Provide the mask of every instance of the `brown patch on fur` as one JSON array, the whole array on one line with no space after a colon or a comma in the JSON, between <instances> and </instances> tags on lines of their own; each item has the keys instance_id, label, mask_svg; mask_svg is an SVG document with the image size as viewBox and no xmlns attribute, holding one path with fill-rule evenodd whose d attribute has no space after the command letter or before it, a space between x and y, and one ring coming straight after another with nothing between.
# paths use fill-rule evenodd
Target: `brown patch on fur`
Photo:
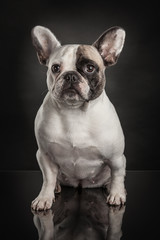
<instances>
[{"instance_id":1,"label":"brown patch on fur","mask_svg":"<svg viewBox=\"0 0 160 240\"><path fill-rule=\"evenodd\" d=\"M96 62L101 69L104 69L104 66L103 61L99 53L96 48L90 45L80 45L77 50L77 59L82 56L83 56L83 58L89 59Z\"/></svg>"},{"instance_id":2,"label":"brown patch on fur","mask_svg":"<svg viewBox=\"0 0 160 240\"><path fill-rule=\"evenodd\" d=\"M77 50L76 55L77 59L76 60L76 64L77 70L87 81L90 88L89 97L88 101L89 100L92 100L100 96L105 86L105 82L104 67L103 61L99 53L95 47L88 45L80 45ZM84 66L88 65L86 64L90 64L94 66L95 70L93 73L88 73L85 71L84 70Z\"/></svg>"}]
</instances>

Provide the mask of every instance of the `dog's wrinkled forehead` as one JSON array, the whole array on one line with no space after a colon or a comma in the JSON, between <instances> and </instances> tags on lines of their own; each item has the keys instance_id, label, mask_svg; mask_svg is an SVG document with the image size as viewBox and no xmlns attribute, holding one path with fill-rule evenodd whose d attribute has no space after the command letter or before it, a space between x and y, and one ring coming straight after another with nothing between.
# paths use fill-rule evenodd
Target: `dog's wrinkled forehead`
<instances>
[{"instance_id":1,"label":"dog's wrinkled forehead","mask_svg":"<svg viewBox=\"0 0 160 240\"><path fill-rule=\"evenodd\" d=\"M62 46L57 49L56 50L52 56L51 55L50 64L48 65L57 64L63 65L63 70L72 70L74 65L75 65L76 58L76 54L78 46L79 45L65 45L63 46Z\"/></svg>"},{"instance_id":2,"label":"dog's wrinkled forehead","mask_svg":"<svg viewBox=\"0 0 160 240\"><path fill-rule=\"evenodd\" d=\"M63 70L68 70L68 71L72 70L76 70L77 61L78 62L79 62L81 58L86 59L86 60L95 62L99 67L99 68L103 69L104 67L103 61L99 53L95 47L90 45L80 45L76 44L74 45L65 45L58 48L51 57L49 65L55 64L59 64L63 65Z\"/></svg>"}]
</instances>

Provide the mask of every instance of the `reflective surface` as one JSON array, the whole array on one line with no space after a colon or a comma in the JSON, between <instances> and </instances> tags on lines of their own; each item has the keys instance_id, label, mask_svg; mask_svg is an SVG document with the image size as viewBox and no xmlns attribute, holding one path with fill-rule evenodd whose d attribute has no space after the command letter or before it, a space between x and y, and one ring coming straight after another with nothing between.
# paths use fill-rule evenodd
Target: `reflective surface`
<instances>
[{"instance_id":1,"label":"reflective surface","mask_svg":"<svg viewBox=\"0 0 160 240\"><path fill-rule=\"evenodd\" d=\"M62 188L62 193L56 195L56 201L51 210L44 212L35 212L31 211L30 206L31 201L38 195L42 181L41 172L25 171L19 172L0 172L1 194L1 234L4 234L2 239L37 239L76 240L86 240L90 239L95 240L114 240L123 239L127 240L138 239L156 239L159 234L159 220L158 218L160 213L159 209L160 197L160 172L156 171L144 172L128 171L126 179L127 197L127 202L125 207L109 207L106 203L106 193L101 189L86 189L80 190L72 188Z\"/></svg>"}]
</instances>

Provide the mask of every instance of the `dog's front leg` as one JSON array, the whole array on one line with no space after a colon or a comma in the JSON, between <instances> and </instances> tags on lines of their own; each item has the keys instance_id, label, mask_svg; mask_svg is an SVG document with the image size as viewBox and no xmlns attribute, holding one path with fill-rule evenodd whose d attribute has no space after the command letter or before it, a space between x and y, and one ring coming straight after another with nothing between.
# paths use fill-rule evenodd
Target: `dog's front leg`
<instances>
[{"instance_id":1,"label":"dog's front leg","mask_svg":"<svg viewBox=\"0 0 160 240\"><path fill-rule=\"evenodd\" d=\"M37 210L46 210L51 208L53 201L55 201L55 197L54 192L56 185L57 176L58 172L58 168L50 159L48 155L44 154L39 150L37 152L37 158L40 168L42 172L43 178L43 182L41 190L38 196L35 200L33 200L31 205L32 209Z\"/></svg>"},{"instance_id":2,"label":"dog's front leg","mask_svg":"<svg viewBox=\"0 0 160 240\"><path fill-rule=\"evenodd\" d=\"M122 155L122 156L118 158L114 158L110 160L111 174L111 181L109 189L109 195L107 198L107 202L111 205L117 205L124 204L126 201L126 191L124 185L125 172L126 164L126 160L124 155Z\"/></svg>"}]
</instances>

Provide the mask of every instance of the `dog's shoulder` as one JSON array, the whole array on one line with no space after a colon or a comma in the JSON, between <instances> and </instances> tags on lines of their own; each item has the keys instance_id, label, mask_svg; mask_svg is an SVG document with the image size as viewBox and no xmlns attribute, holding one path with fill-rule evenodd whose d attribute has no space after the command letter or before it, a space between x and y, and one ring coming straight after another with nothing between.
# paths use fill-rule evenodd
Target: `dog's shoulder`
<instances>
[{"instance_id":1,"label":"dog's shoulder","mask_svg":"<svg viewBox=\"0 0 160 240\"><path fill-rule=\"evenodd\" d=\"M49 127L55 125L55 123L58 117L57 111L55 106L53 106L53 103L51 98L49 92L48 92L43 101L43 102L40 107L38 111L36 116L34 125L35 127L35 133L48 131L51 128Z\"/></svg>"}]
</instances>

